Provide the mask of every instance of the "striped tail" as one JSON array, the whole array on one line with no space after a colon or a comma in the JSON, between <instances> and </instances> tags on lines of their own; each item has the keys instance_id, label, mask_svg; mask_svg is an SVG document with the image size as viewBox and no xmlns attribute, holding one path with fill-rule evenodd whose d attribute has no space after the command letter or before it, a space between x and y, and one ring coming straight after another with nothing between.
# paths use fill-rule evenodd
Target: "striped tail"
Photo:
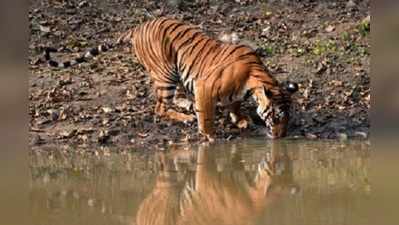
<instances>
[{"instance_id":1,"label":"striped tail","mask_svg":"<svg viewBox=\"0 0 399 225\"><path fill-rule=\"evenodd\" d=\"M94 57L113 48L114 46L107 44L102 44L94 48L93 48L89 50L83 55L71 60L62 62L58 62L50 58L50 53L58 52L58 50L54 48L49 47L45 49L45 53L44 55L45 59L48 63L49 66L53 67L62 68L66 68L85 62Z\"/></svg>"},{"instance_id":2,"label":"striped tail","mask_svg":"<svg viewBox=\"0 0 399 225\"><path fill-rule=\"evenodd\" d=\"M89 50L84 54L74 59L67 61L62 62L58 62L52 59L51 58L50 54L59 51L55 48L49 47L45 49L44 55L44 59L45 59L49 66L53 67L62 68L67 68L81 63L86 62L104 52L106 52L120 45L129 41L132 37L133 30L129 30L121 35L114 44L104 43L106 44L101 44L98 46Z\"/></svg>"}]
</instances>

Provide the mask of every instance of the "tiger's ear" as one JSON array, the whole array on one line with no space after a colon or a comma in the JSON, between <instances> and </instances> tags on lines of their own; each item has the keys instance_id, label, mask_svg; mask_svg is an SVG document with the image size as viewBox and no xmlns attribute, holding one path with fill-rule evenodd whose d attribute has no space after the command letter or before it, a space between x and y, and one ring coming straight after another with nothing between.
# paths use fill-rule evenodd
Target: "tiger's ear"
<instances>
[{"instance_id":1,"label":"tiger's ear","mask_svg":"<svg viewBox=\"0 0 399 225\"><path fill-rule=\"evenodd\" d=\"M286 90L291 94L292 94L298 91L298 84L294 82L288 82L290 81L286 82L285 87Z\"/></svg>"}]
</instances>

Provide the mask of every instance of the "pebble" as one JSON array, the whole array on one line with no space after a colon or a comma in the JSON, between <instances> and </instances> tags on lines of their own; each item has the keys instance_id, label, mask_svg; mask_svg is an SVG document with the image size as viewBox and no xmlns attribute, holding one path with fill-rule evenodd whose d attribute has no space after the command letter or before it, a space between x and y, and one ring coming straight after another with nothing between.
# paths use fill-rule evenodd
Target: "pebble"
<instances>
[{"instance_id":1,"label":"pebble","mask_svg":"<svg viewBox=\"0 0 399 225\"><path fill-rule=\"evenodd\" d=\"M318 136L312 133L308 133L304 135L306 136L305 137L308 139L316 139L317 137Z\"/></svg>"},{"instance_id":2,"label":"pebble","mask_svg":"<svg viewBox=\"0 0 399 225\"><path fill-rule=\"evenodd\" d=\"M327 32L331 32L335 30L335 27L331 25L330 25L326 27L325 31Z\"/></svg>"},{"instance_id":3,"label":"pebble","mask_svg":"<svg viewBox=\"0 0 399 225\"><path fill-rule=\"evenodd\" d=\"M352 8L356 6L356 4L353 0L349 0L346 5L347 8Z\"/></svg>"},{"instance_id":4,"label":"pebble","mask_svg":"<svg viewBox=\"0 0 399 225\"><path fill-rule=\"evenodd\" d=\"M37 135L33 137L31 143L32 141L32 145L40 145L45 143L44 139L39 135Z\"/></svg>"},{"instance_id":5,"label":"pebble","mask_svg":"<svg viewBox=\"0 0 399 225\"><path fill-rule=\"evenodd\" d=\"M339 140L344 141L348 140L348 135L345 133L338 133L337 136Z\"/></svg>"},{"instance_id":6,"label":"pebble","mask_svg":"<svg viewBox=\"0 0 399 225\"><path fill-rule=\"evenodd\" d=\"M358 131L353 134L357 137L359 137L365 139L369 138L368 137L368 134L366 132Z\"/></svg>"},{"instance_id":7,"label":"pebble","mask_svg":"<svg viewBox=\"0 0 399 225\"><path fill-rule=\"evenodd\" d=\"M88 206L93 207L95 204L95 200L93 199L89 199L88 202Z\"/></svg>"}]
</instances>

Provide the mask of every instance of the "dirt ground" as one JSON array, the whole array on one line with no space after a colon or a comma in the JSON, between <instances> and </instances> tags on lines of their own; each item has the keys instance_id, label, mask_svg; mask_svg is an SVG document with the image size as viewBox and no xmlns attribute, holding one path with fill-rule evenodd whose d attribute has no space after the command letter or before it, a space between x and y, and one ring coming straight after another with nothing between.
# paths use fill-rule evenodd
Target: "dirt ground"
<instances>
[{"instance_id":1,"label":"dirt ground","mask_svg":"<svg viewBox=\"0 0 399 225\"><path fill-rule=\"evenodd\" d=\"M237 0L233 1L193 0L189 1L171 0L166 1L92 0L30 0L29 21L30 32L29 49L29 90L30 146L62 144L77 146L92 146L105 145L128 146L139 148L159 147L178 142L195 142L199 140L196 123L189 125L157 118L153 113L155 103L150 81L143 68L126 48L104 54L91 61L69 69L60 70L47 67L39 62L44 47L49 46L63 49L63 53L54 55L58 59L69 59L106 40L115 39L120 33L149 19L148 15L167 16L202 26L204 30L217 36L223 33L236 32L241 40L256 45L265 64L276 78L281 81L289 80L297 82L300 88L293 98L292 117L290 122L289 137L314 139L319 138L338 139L359 138L368 139L370 123L368 115L370 108L370 1L341 0L323 1L273 1ZM246 130L239 130L230 121L226 111L220 108L215 122L218 140L228 140L262 135L264 127L258 122ZM256 119L253 102L247 102L243 108Z\"/></svg>"}]
</instances>

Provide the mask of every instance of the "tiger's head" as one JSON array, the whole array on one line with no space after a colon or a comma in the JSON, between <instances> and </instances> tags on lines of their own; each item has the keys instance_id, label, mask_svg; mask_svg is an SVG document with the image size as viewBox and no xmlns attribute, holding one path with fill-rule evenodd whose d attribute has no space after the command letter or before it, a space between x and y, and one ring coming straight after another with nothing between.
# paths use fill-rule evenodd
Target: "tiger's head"
<instances>
[{"instance_id":1,"label":"tiger's head","mask_svg":"<svg viewBox=\"0 0 399 225\"><path fill-rule=\"evenodd\" d=\"M266 134L268 137L273 139L283 137L286 135L288 126L290 105L291 105L291 95L298 90L298 84L291 82L286 82L272 88L263 87L258 89L258 93L255 93L254 97L258 104L257 113L264 122L267 128Z\"/></svg>"}]
</instances>

